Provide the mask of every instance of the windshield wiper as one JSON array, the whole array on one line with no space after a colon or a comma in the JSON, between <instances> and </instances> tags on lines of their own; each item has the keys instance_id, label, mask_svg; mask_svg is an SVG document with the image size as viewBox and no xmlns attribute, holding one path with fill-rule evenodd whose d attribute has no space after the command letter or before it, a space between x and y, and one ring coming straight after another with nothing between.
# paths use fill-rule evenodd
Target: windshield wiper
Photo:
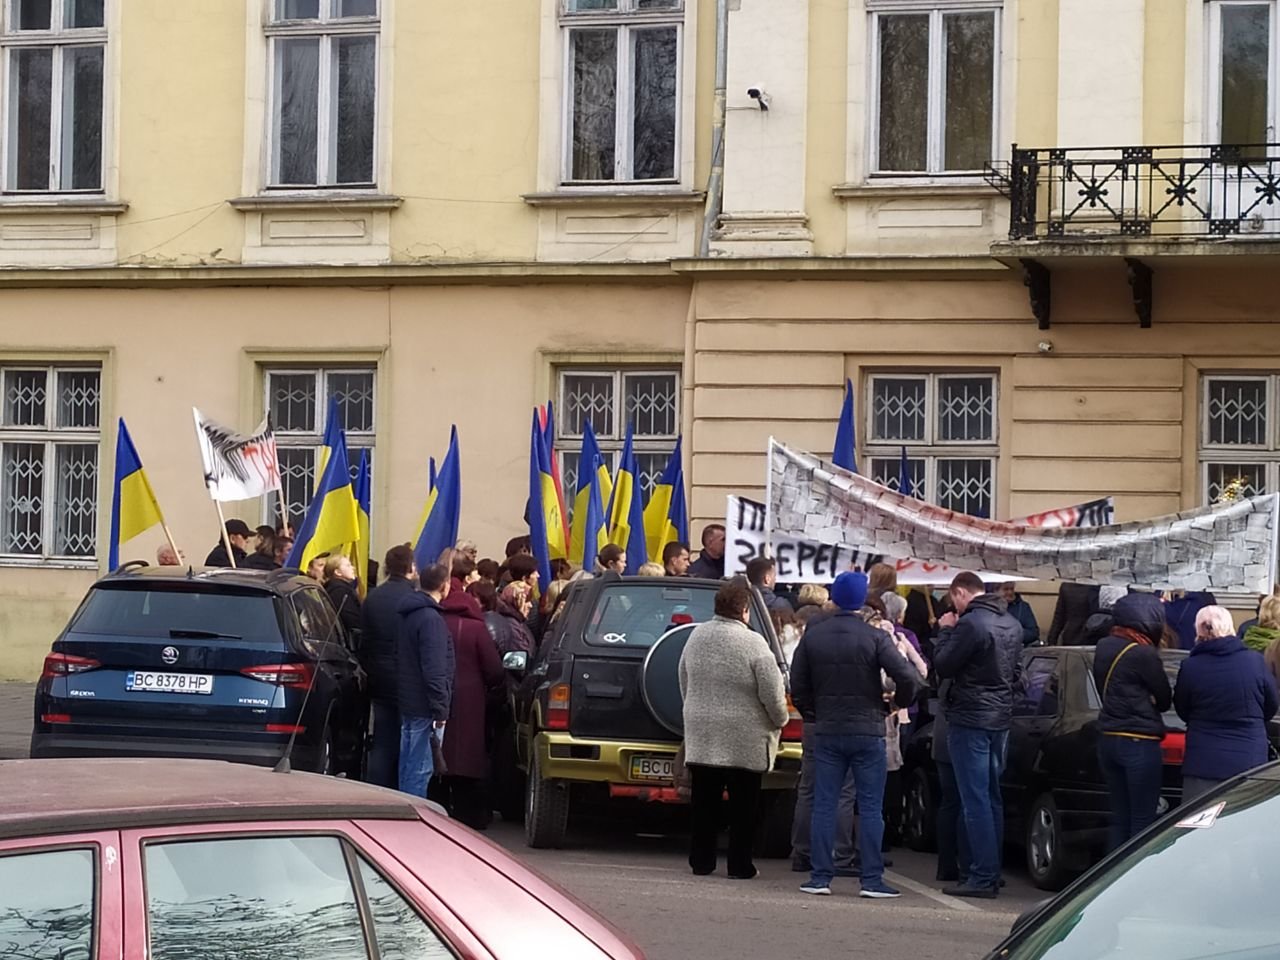
<instances>
[{"instance_id":1,"label":"windshield wiper","mask_svg":"<svg viewBox=\"0 0 1280 960\"><path fill-rule=\"evenodd\" d=\"M194 629L169 629L169 636L173 638L202 639L231 639L240 640L243 636L224 633Z\"/></svg>"}]
</instances>

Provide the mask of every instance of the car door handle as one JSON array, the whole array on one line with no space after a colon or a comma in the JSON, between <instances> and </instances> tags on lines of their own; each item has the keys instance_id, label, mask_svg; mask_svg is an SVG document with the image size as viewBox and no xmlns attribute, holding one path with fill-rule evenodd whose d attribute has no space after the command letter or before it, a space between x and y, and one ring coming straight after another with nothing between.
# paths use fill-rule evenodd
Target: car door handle
<instances>
[{"instance_id":1,"label":"car door handle","mask_svg":"<svg viewBox=\"0 0 1280 960\"><path fill-rule=\"evenodd\" d=\"M585 696L596 698L613 699L623 699L624 695L624 688L618 685L604 684L589 684L584 685Z\"/></svg>"}]
</instances>

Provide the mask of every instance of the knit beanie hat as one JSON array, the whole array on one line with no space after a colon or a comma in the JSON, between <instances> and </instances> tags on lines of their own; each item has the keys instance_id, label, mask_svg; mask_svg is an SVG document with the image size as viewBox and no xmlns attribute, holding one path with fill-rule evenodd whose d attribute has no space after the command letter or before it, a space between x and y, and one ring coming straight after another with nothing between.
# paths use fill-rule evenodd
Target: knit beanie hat
<instances>
[{"instance_id":1,"label":"knit beanie hat","mask_svg":"<svg viewBox=\"0 0 1280 960\"><path fill-rule=\"evenodd\" d=\"M868 591L868 578L866 574L854 571L841 573L836 579L830 591L831 600L844 611L855 611L860 609L865 603Z\"/></svg>"}]
</instances>

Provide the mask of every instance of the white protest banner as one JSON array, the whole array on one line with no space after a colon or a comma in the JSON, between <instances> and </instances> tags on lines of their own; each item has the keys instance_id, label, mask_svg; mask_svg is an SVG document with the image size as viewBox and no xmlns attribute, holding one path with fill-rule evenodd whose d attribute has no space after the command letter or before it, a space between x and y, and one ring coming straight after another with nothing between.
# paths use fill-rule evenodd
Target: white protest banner
<instances>
[{"instance_id":1,"label":"white protest banner","mask_svg":"<svg viewBox=\"0 0 1280 960\"><path fill-rule=\"evenodd\" d=\"M275 439L268 422L264 421L252 435L242 435L204 417L199 410L193 408L196 430L202 458L206 485L213 500L220 502L247 500L259 497L271 490L282 490Z\"/></svg>"},{"instance_id":2,"label":"white protest banner","mask_svg":"<svg viewBox=\"0 0 1280 960\"><path fill-rule=\"evenodd\" d=\"M778 580L784 583L829 583L841 572L856 568L867 570L871 564L884 561L896 564L900 585L922 585L946 583L962 570L946 564L926 563L912 559L888 558L847 545L781 537L774 540L772 556L776 559ZM744 575L747 563L758 556L766 555L767 506L751 499L728 495L726 515L726 576ZM1097 526L1111 522L1114 512L1113 499L1106 498L1010 521L1012 525L1034 527ZM980 571L984 580L991 582L1028 579Z\"/></svg>"},{"instance_id":3,"label":"white protest banner","mask_svg":"<svg viewBox=\"0 0 1280 960\"><path fill-rule=\"evenodd\" d=\"M768 507L772 539L784 537L829 542L859 542L871 551L961 568L1023 577L1120 586L1137 584L1156 589L1216 590L1269 593L1276 577L1276 539L1280 526L1280 494L1258 496L1150 520L1095 527L1028 527L971 517L900 495L884 486L771 440Z\"/></svg>"}]
</instances>

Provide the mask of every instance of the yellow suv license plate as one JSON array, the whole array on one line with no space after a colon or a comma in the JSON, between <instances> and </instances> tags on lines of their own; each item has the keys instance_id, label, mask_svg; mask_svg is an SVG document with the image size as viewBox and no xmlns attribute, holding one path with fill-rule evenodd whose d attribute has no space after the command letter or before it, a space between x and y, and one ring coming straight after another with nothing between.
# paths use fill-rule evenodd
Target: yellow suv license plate
<instances>
[{"instance_id":1,"label":"yellow suv license plate","mask_svg":"<svg viewBox=\"0 0 1280 960\"><path fill-rule=\"evenodd\" d=\"M674 778L674 757L670 755L633 755L630 761L630 779L634 781L673 782Z\"/></svg>"}]
</instances>

